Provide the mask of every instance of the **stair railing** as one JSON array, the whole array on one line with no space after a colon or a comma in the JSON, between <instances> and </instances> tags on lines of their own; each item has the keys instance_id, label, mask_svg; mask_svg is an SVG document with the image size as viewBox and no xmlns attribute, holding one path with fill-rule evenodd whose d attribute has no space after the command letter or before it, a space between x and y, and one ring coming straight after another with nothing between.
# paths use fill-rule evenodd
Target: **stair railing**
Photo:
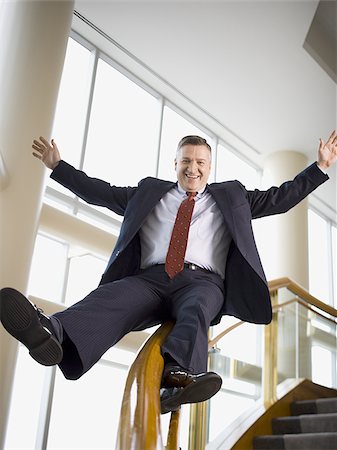
<instances>
[{"instance_id":1,"label":"stair railing","mask_svg":"<svg viewBox=\"0 0 337 450\"><path fill-rule=\"evenodd\" d=\"M164 450L163 446L160 422L160 399L159 395L161 379L164 364L160 349L163 342L173 326L172 322L164 324L149 338L140 351L129 371L123 397L121 411L116 448L118 450ZM178 450L178 437L179 417L180 411L171 413L171 417L168 435L167 439L166 450Z\"/></svg>"},{"instance_id":2,"label":"stair railing","mask_svg":"<svg viewBox=\"0 0 337 450\"><path fill-rule=\"evenodd\" d=\"M163 450L160 422L160 401L159 394L161 377L164 363L160 350L161 345L173 327L173 323L166 323L159 328L149 339L142 348L129 371L122 404L116 450ZM288 278L279 278L268 283L272 303L273 313L272 322L265 327L265 349L263 369L263 382L264 402L266 407L272 405L277 399L276 391L278 382L277 367L277 350L278 312L287 305L291 303L298 303L319 315L337 324L337 310L314 297L298 284ZM189 448L195 450L204 449L206 438L207 407L203 404L191 405ZM179 411L171 414L170 425L167 440L166 450L178 450ZM209 349L216 349L218 342L227 334L245 323L239 320L209 341ZM286 288L295 295L295 298L287 302L279 303L279 292L281 288Z\"/></svg>"}]
</instances>

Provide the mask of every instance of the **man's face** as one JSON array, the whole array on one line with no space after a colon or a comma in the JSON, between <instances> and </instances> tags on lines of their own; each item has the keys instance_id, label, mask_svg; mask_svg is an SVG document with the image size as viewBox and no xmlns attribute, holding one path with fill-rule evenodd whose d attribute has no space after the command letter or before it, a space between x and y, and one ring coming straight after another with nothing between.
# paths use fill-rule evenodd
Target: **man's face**
<instances>
[{"instance_id":1,"label":"man's face","mask_svg":"<svg viewBox=\"0 0 337 450\"><path fill-rule=\"evenodd\" d=\"M175 162L175 169L177 173L177 179L182 188L187 192L199 192L207 183L211 168L211 152L205 145L193 145L189 144L182 147L178 150Z\"/></svg>"}]
</instances>

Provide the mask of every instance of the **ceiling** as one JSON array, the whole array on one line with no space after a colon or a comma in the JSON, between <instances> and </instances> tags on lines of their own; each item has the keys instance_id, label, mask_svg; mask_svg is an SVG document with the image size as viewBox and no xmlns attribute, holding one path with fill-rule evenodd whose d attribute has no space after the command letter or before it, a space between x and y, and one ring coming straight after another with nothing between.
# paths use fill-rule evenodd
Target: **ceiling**
<instances>
[{"instance_id":1,"label":"ceiling","mask_svg":"<svg viewBox=\"0 0 337 450\"><path fill-rule=\"evenodd\" d=\"M290 150L301 152L308 156L309 161L316 159L319 137L326 138L336 126L336 1L330 1L209 1L205 2L181 1L89 1L77 0L74 5L77 11L155 73L212 116L218 123L248 144L261 157L275 151ZM330 194L329 201L336 202L336 194Z\"/></svg>"}]
</instances>

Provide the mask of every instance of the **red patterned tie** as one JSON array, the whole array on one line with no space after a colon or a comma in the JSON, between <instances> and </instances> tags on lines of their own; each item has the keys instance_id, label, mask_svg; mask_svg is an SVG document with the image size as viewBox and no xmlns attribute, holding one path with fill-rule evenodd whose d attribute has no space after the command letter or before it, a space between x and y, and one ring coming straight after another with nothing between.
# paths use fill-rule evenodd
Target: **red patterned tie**
<instances>
[{"instance_id":1,"label":"red patterned tie","mask_svg":"<svg viewBox=\"0 0 337 450\"><path fill-rule=\"evenodd\" d=\"M165 263L165 271L172 280L184 267L184 261L186 250L190 224L195 203L195 198L196 192L187 192L188 196L181 204L178 210L170 241Z\"/></svg>"}]
</instances>

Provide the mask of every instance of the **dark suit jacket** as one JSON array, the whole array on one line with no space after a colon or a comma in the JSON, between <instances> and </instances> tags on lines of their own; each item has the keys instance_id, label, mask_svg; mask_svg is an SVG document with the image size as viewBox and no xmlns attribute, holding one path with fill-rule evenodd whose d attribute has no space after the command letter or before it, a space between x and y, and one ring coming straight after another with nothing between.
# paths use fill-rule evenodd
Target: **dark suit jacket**
<instances>
[{"instance_id":1,"label":"dark suit jacket","mask_svg":"<svg viewBox=\"0 0 337 450\"><path fill-rule=\"evenodd\" d=\"M256 190L252 191L248 190L238 181L231 181L209 184L208 188L224 217L224 221L232 236L232 241L227 259L224 286L224 302L221 312L211 324L217 324L224 314L235 316L245 321L257 323L269 323L271 319L271 306L267 283L255 243L250 219L286 212L329 178L314 163L299 174L291 181L285 182L279 187L273 187L265 191ZM85 173L76 169L62 160L50 176L88 203L106 207L124 217L118 239L101 280L101 284L109 282L134 274L139 270L141 250L138 232L151 211L162 197L173 187L175 183L150 177L141 180L137 187L116 187L98 179L88 177Z\"/></svg>"}]
</instances>

